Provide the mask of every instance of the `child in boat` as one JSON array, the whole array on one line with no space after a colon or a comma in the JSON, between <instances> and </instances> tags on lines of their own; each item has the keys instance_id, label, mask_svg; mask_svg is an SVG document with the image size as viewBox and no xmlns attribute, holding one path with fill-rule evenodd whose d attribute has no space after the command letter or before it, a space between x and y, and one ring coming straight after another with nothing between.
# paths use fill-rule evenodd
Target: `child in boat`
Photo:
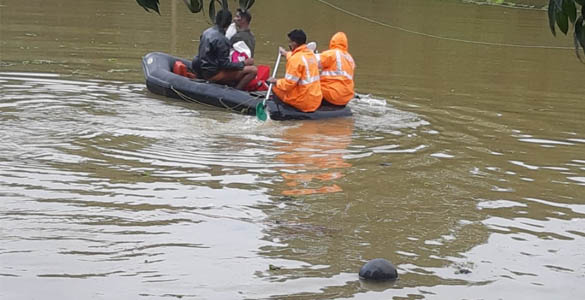
<instances>
[{"instance_id":1,"label":"child in boat","mask_svg":"<svg viewBox=\"0 0 585 300\"><path fill-rule=\"evenodd\" d=\"M266 65L257 65L257 75L245 88L246 91L264 91L268 90L268 86L265 81L269 78L270 67ZM247 45L244 41L239 41L234 43L232 48L230 52L230 55L232 62L242 62L251 57L251 51Z\"/></svg>"}]
</instances>

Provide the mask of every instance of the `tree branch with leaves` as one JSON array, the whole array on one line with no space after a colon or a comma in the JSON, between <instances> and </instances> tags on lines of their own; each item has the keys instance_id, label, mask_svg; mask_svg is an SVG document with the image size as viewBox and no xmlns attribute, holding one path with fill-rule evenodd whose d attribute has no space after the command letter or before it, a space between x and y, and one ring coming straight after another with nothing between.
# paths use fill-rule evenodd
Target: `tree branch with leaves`
<instances>
[{"instance_id":1,"label":"tree branch with leaves","mask_svg":"<svg viewBox=\"0 0 585 300\"><path fill-rule=\"evenodd\" d=\"M216 13L216 5L218 5L223 9L228 10L228 0L208 0L208 15L212 23L214 21ZM159 0L136 0L139 5L149 12L151 11L157 12L160 16L159 4L160 6ZM192 13L196 13L203 12L204 4L205 0L183 0L188 8ZM251 8L255 1L256 0L233 0L238 2L241 9L247 10Z\"/></svg>"},{"instance_id":2,"label":"tree branch with leaves","mask_svg":"<svg viewBox=\"0 0 585 300\"><path fill-rule=\"evenodd\" d=\"M556 27L558 27L565 36L569 31L569 25L572 24L574 29L573 34L576 53L580 60L582 60L579 50L580 46L585 54L585 26L584 22L585 10L585 0L549 0L548 13L549 24L552 34L556 36ZM577 7L580 6L580 11Z\"/></svg>"}]
</instances>

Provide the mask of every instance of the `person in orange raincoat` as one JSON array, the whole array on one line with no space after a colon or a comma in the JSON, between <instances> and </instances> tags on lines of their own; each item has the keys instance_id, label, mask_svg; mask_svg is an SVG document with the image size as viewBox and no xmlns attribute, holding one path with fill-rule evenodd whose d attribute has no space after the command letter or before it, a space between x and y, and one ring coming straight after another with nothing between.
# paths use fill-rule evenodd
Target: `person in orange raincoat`
<instances>
[{"instance_id":1,"label":"person in orange raincoat","mask_svg":"<svg viewBox=\"0 0 585 300\"><path fill-rule=\"evenodd\" d=\"M286 55L287 61L285 78L279 79L271 78L266 82L275 84L273 88L274 94L284 102L304 112L312 112L316 110L320 107L323 96L321 90L318 64L316 56L311 50L307 48L306 42L307 38L303 30L295 29L288 33L290 51L288 52L281 47L279 49L280 53Z\"/></svg>"},{"instance_id":2,"label":"person in orange raincoat","mask_svg":"<svg viewBox=\"0 0 585 300\"><path fill-rule=\"evenodd\" d=\"M336 32L330 40L330 49L323 52L317 55L322 69L320 76L320 80L322 92L324 99L331 104L343 106L347 104L354 96L354 75L355 63L352 57L348 52L348 42L346 34L342 32Z\"/></svg>"}]
</instances>

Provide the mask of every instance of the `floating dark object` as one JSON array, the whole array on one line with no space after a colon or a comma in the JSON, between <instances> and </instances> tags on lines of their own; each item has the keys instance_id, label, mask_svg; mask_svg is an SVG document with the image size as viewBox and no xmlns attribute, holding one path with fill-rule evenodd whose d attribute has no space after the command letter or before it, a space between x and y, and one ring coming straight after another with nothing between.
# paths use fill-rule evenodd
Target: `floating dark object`
<instances>
[{"instance_id":1,"label":"floating dark object","mask_svg":"<svg viewBox=\"0 0 585 300\"><path fill-rule=\"evenodd\" d=\"M375 280L379 281L390 280L394 280L398 278L398 274L396 269L393 264L386 260L381 258L370 260L370 261L363 265L359 272L360 279L369 280Z\"/></svg>"},{"instance_id":2,"label":"floating dark object","mask_svg":"<svg viewBox=\"0 0 585 300\"><path fill-rule=\"evenodd\" d=\"M468 274L472 273L472 271L468 269L464 268L461 268L457 270L456 269L455 274Z\"/></svg>"}]
</instances>

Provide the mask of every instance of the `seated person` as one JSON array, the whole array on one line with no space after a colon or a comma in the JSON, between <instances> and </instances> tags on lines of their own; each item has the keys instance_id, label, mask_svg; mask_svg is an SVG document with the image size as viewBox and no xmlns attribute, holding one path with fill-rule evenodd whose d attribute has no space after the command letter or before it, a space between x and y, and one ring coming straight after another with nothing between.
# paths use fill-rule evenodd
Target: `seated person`
<instances>
[{"instance_id":1,"label":"seated person","mask_svg":"<svg viewBox=\"0 0 585 300\"><path fill-rule=\"evenodd\" d=\"M286 55L287 60L285 77L280 79L271 78L266 82L275 84L273 87L273 91L276 96L284 102L303 112L313 112L319 108L323 98L321 90L318 64L316 56L306 45L306 35L303 30L296 29L288 33L290 53L279 47L280 54Z\"/></svg>"},{"instance_id":2,"label":"seated person","mask_svg":"<svg viewBox=\"0 0 585 300\"><path fill-rule=\"evenodd\" d=\"M198 55L193 60L192 65L192 69L196 72L198 77L217 83L231 85L235 84L235 88L242 90L256 77L257 69L253 64L253 58L249 58L242 62L235 63L231 61L230 54L230 44L228 40L225 36L225 32L229 25L232 17L228 10L220 10L217 14L215 20L215 25L204 31L200 38L199 51Z\"/></svg>"},{"instance_id":3,"label":"seated person","mask_svg":"<svg viewBox=\"0 0 585 300\"><path fill-rule=\"evenodd\" d=\"M266 65L257 65L257 75L245 88L246 91L265 91L269 88L265 81L268 79L270 71L270 67ZM247 45L244 41L239 41L234 43L232 48L230 52L231 62L242 62L251 57L251 52Z\"/></svg>"},{"instance_id":4,"label":"seated person","mask_svg":"<svg viewBox=\"0 0 585 300\"><path fill-rule=\"evenodd\" d=\"M355 63L348 51L348 43L347 36L342 32L338 32L331 37L330 45L330 49L323 52L317 55L322 70L320 74L320 78L321 87L324 99L331 104L343 106L347 104L354 96L354 75Z\"/></svg>"},{"instance_id":5,"label":"seated person","mask_svg":"<svg viewBox=\"0 0 585 300\"><path fill-rule=\"evenodd\" d=\"M249 57L254 58L255 42L255 38L250 29L250 24L252 16L249 11L238 8L236 12L233 22L235 24L236 30L235 34L229 37L230 43L232 46L238 42L243 41L247 45L250 50L250 54Z\"/></svg>"}]
</instances>

